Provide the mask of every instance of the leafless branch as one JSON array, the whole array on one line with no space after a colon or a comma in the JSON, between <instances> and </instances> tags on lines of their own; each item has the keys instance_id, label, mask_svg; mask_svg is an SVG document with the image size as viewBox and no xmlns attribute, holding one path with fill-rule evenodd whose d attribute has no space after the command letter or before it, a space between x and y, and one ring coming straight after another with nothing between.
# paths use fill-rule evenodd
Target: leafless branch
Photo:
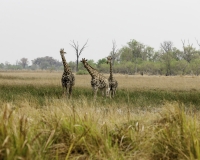
<instances>
[{"instance_id":1,"label":"leafless branch","mask_svg":"<svg viewBox=\"0 0 200 160\"><path fill-rule=\"evenodd\" d=\"M164 41L163 44L161 42L161 47L166 53L172 50L172 47L173 45L171 41Z\"/></svg>"},{"instance_id":2,"label":"leafless branch","mask_svg":"<svg viewBox=\"0 0 200 160\"><path fill-rule=\"evenodd\" d=\"M86 46L88 42L88 39L81 49L79 53L79 57L80 55Z\"/></svg>"},{"instance_id":3,"label":"leafless branch","mask_svg":"<svg viewBox=\"0 0 200 160\"><path fill-rule=\"evenodd\" d=\"M199 47L200 47L200 44L196 38L196 41Z\"/></svg>"},{"instance_id":4,"label":"leafless branch","mask_svg":"<svg viewBox=\"0 0 200 160\"><path fill-rule=\"evenodd\" d=\"M80 50L79 51L79 46L78 41L76 44L73 39L72 43L74 44L70 44L75 50L76 51L76 55L79 57L86 46L88 42L88 39L86 42Z\"/></svg>"},{"instance_id":5,"label":"leafless branch","mask_svg":"<svg viewBox=\"0 0 200 160\"><path fill-rule=\"evenodd\" d=\"M188 46L191 47L194 45L192 44L190 44L189 39L188 42Z\"/></svg>"},{"instance_id":6,"label":"leafless branch","mask_svg":"<svg viewBox=\"0 0 200 160\"><path fill-rule=\"evenodd\" d=\"M69 44L75 49L76 53L77 53L79 46L77 41L77 45L74 41L73 39L72 43L74 44Z\"/></svg>"},{"instance_id":7,"label":"leafless branch","mask_svg":"<svg viewBox=\"0 0 200 160\"><path fill-rule=\"evenodd\" d=\"M80 50L79 51L79 46L78 42L76 43L73 41L75 40L71 41L72 43L73 44L69 44L75 49L76 53L76 58L77 56L76 62L77 68L76 66L76 71L78 71L78 68L79 58L82 52L86 46L88 42L88 39L86 42Z\"/></svg>"},{"instance_id":8,"label":"leafless branch","mask_svg":"<svg viewBox=\"0 0 200 160\"><path fill-rule=\"evenodd\" d=\"M183 46L184 51L186 47L185 44L185 39L184 41L182 40L181 39ZM192 48L193 44L190 44L189 39L188 42L188 47L191 48Z\"/></svg>"}]
</instances>

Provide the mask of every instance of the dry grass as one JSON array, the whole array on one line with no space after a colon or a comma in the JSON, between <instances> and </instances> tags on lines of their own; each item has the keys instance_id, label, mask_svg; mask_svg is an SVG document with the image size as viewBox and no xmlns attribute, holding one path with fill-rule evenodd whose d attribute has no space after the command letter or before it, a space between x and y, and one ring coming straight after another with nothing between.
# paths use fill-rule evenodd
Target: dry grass
<instances>
[{"instance_id":1,"label":"dry grass","mask_svg":"<svg viewBox=\"0 0 200 160\"><path fill-rule=\"evenodd\" d=\"M200 131L199 125L200 123L200 112L183 111L178 103L168 103L155 110L144 111L135 109L131 110L127 107L119 108L109 106L105 107L88 104L86 100L75 101L53 100L51 105L38 109L34 108L27 103L22 102L22 107L13 109L11 104L4 104L0 110L0 116L1 122L4 126L0 125L0 133L2 136L0 140L1 145L0 150L0 158L7 159L35 159L98 159L125 159L129 160L136 159L140 160L167 159L195 159L200 158L200 150L198 150L200 137L199 135ZM17 150L13 149L14 146ZM9 150L9 152L4 151Z\"/></svg>"},{"instance_id":2,"label":"dry grass","mask_svg":"<svg viewBox=\"0 0 200 160\"><path fill-rule=\"evenodd\" d=\"M75 94L81 94L69 100L54 95L61 93L55 89L61 87L60 80L62 72L0 72L0 85L5 91L9 92L6 99L0 102L0 159L80 159L95 159L99 160L110 159L125 159L130 160L135 159L139 160L170 159L200 159L200 112L194 109L192 105L185 105L180 102L171 102L167 101L155 106L157 103L157 98L168 96L175 96L183 98L194 96L194 103L199 94L195 92L191 94L186 92L182 97L177 93L168 95L168 91L180 90L181 92L200 89L199 81L199 77L182 76L168 77L164 76L114 75L119 83L120 97L118 94L118 99L109 100L105 100L101 98L97 101L92 101L89 96L84 95L81 88L90 88L90 75L76 75L76 82L75 86L77 89ZM131 90L156 90L158 89L167 91L165 92L133 92ZM123 98L127 100L137 97L134 103L122 102ZM37 106L39 101L43 102L41 106ZM29 85L33 86L27 91L26 89ZM154 107L148 102L155 102ZM0 90L2 96L7 95ZM125 91L129 89L129 95ZM43 96L44 93L49 96ZM152 101L148 100L152 97Z\"/></svg>"},{"instance_id":3,"label":"dry grass","mask_svg":"<svg viewBox=\"0 0 200 160\"><path fill-rule=\"evenodd\" d=\"M196 76L151 76L129 75L125 75L117 74L115 75L114 75L119 84L119 89L151 89L172 90L181 90L185 91L194 90L200 90L200 77ZM5 78L0 81L0 84L13 85L13 84L18 85L26 84L26 85L30 84L31 85L60 85L60 81L62 73L63 72L23 72L17 71L19 72L0 72L0 76L4 77ZM75 87L90 87L90 82L91 78L90 75L76 75L75 78L76 78ZM106 74L104 75L107 77L110 75Z\"/></svg>"}]
</instances>

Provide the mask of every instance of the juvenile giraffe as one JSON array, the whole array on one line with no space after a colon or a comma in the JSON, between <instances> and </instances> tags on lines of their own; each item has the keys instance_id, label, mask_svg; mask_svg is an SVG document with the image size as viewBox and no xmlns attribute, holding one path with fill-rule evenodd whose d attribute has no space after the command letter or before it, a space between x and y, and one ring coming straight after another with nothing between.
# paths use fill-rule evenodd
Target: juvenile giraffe
<instances>
[{"instance_id":1,"label":"juvenile giraffe","mask_svg":"<svg viewBox=\"0 0 200 160\"><path fill-rule=\"evenodd\" d=\"M72 92L72 88L75 84L75 79L74 75L71 70L71 69L67 63L65 58L64 54L66 54L66 52L64 52L64 49L60 49L60 53L62 60L64 68L64 70L61 80L62 85L63 89L63 95L65 95L66 94L68 99L69 97L70 99ZM65 89L66 87L66 91Z\"/></svg>"},{"instance_id":2,"label":"juvenile giraffe","mask_svg":"<svg viewBox=\"0 0 200 160\"><path fill-rule=\"evenodd\" d=\"M112 57L110 56L108 57L107 58L107 65L109 62L110 66L110 75L108 79L109 82L110 92L111 97L114 98L114 96L115 96L118 85L117 79L116 81L113 76L112 65Z\"/></svg>"},{"instance_id":3,"label":"juvenile giraffe","mask_svg":"<svg viewBox=\"0 0 200 160\"><path fill-rule=\"evenodd\" d=\"M95 69L88 64L86 59L84 58L82 58L82 59L81 63L82 62L84 66L87 70L91 76L91 85L93 89L94 94L94 98L96 98L98 89L102 90L102 95L107 96L108 98L109 94L109 89L110 91L108 79L106 78Z\"/></svg>"}]
</instances>

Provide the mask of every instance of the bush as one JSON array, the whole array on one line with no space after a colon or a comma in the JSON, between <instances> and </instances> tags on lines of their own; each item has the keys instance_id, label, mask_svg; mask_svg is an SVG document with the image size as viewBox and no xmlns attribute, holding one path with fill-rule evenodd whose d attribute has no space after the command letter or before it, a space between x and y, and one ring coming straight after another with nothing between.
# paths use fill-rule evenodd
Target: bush
<instances>
[{"instance_id":1,"label":"bush","mask_svg":"<svg viewBox=\"0 0 200 160\"><path fill-rule=\"evenodd\" d=\"M80 70L75 74L80 75L85 75L90 74L85 70Z\"/></svg>"}]
</instances>

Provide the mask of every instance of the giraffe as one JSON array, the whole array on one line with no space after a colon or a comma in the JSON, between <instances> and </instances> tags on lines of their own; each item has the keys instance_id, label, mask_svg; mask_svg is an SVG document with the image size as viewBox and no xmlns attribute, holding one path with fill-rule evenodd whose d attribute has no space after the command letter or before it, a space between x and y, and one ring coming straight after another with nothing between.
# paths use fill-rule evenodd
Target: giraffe
<instances>
[{"instance_id":1,"label":"giraffe","mask_svg":"<svg viewBox=\"0 0 200 160\"><path fill-rule=\"evenodd\" d=\"M72 92L72 88L75 84L75 79L74 75L71 70L70 66L67 64L64 54L66 54L66 52L64 52L64 49L60 49L60 53L62 60L64 68L64 71L62 75L61 81L63 89L63 95L65 95L66 94L68 99L69 97L70 99ZM66 87L66 91L65 89Z\"/></svg>"},{"instance_id":2,"label":"giraffe","mask_svg":"<svg viewBox=\"0 0 200 160\"><path fill-rule=\"evenodd\" d=\"M109 83L110 93L110 95L113 99L116 93L116 90L118 86L118 84L117 80L115 80L113 76L112 65L112 58L113 57L109 56L107 58L107 65L109 62L110 66L110 75L108 79Z\"/></svg>"},{"instance_id":3,"label":"giraffe","mask_svg":"<svg viewBox=\"0 0 200 160\"><path fill-rule=\"evenodd\" d=\"M94 94L94 98L96 98L98 89L102 90L102 95L106 97L110 96L109 95L109 89L110 91L108 79L101 74L95 69L92 67L87 63L87 59L83 58L82 58L81 62L82 62L84 66L87 70L91 76L91 85L93 89Z\"/></svg>"}]
</instances>

